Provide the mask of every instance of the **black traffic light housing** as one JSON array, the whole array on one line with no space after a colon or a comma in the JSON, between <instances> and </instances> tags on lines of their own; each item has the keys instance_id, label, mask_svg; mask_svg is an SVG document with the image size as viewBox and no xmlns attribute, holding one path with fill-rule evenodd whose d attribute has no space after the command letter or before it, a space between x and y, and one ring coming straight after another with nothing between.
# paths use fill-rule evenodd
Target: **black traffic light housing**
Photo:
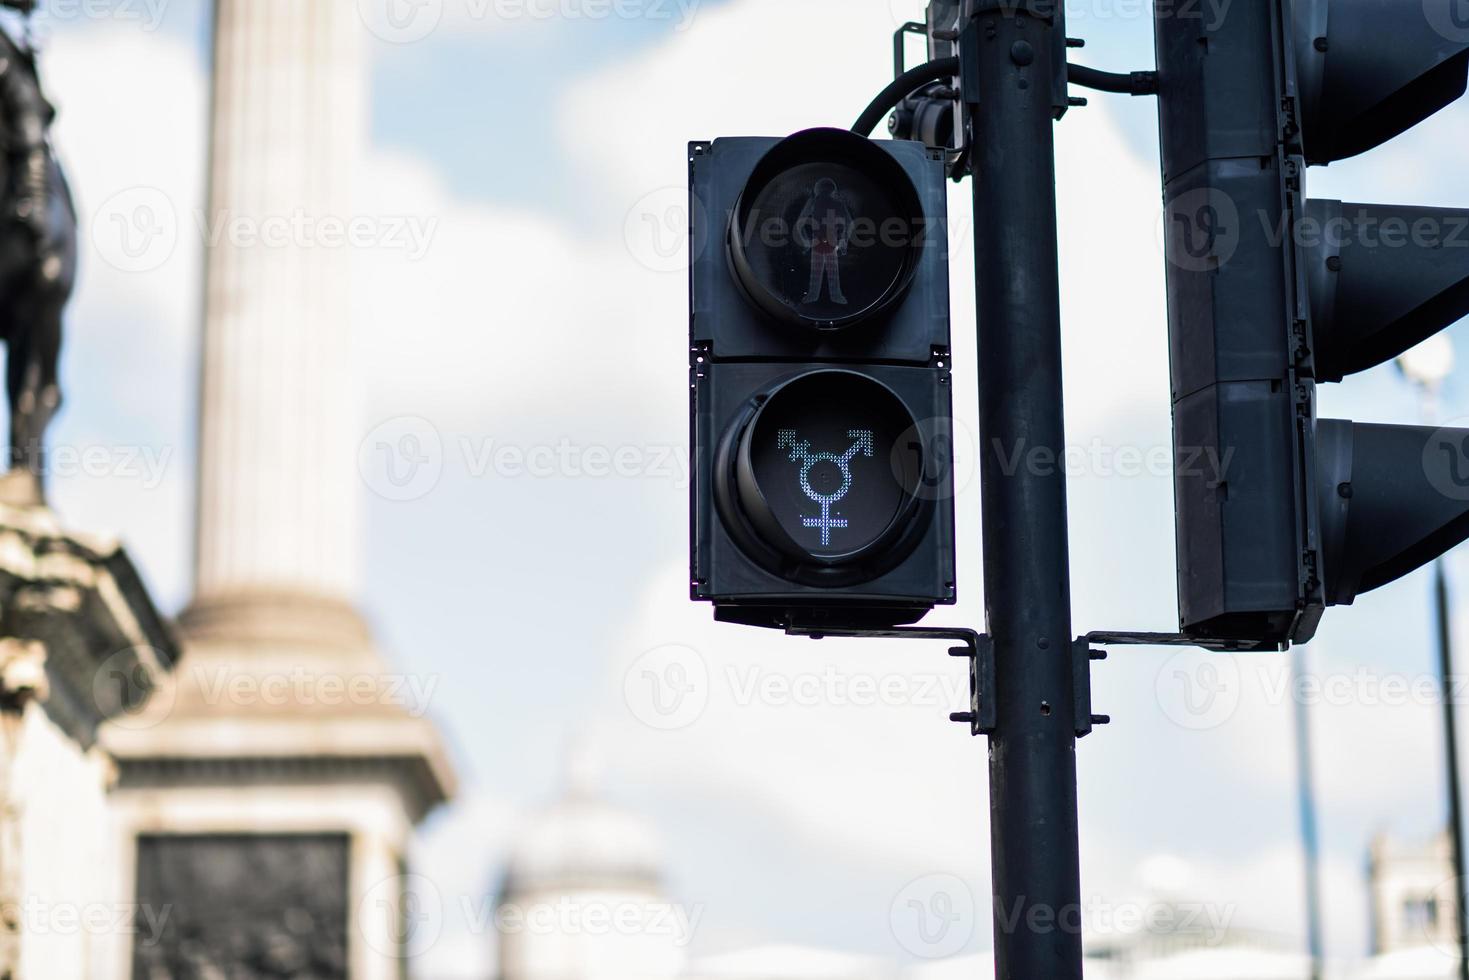
<instances>
[{"instance_id":1,"label":"black traffic light housing","mask_svg":"<svg viewBox=\"0 0 1469 980\"><path fill-rule=\"evenodd\" d=\"M1291 40L1304 156L1308 164L1325 164L1370 150L1432 116L1465 94L1469 55L1469 17L1459 0L1289 0Z\"/></svg>"},{"instance_id":2,"label":"black traffic light housing","mask_svg":"<svg viewBox=\"0 0 1469 980\"><path fill-rule=\"evenodd\" d=\"M1469 308L1469 210L1358 204L1313 199L1306 202L1306 220L1296 236L1304 257L1315 341L1314 374L1318 381L1331 382L1384 362L1459 320Z\"/></svg>"},{"instance_id":3,"label":"black traffic light housing","mask_svg":"<svg viewBox=\"0 0 1469 980\"><path fill-rule=\"evenodd\" d=\"M1469 535L1469 497L1456 479L1469 480L1469 432L1316 419L1315 386L1382 363L1469 313L1469 211L1307 200L1306 168L1366 151L1415 125L1463 94L1469 69L1469 25L1424 0L1264 0L1232 6L1218 18L1184 17L1160 4L1156 18L1174 421L1180 627L1203 645L1244 642L1278 646L1310 639L1327 605L1342 604L1429 561Z\"/></svg>"},{"instance_id":4,"label":"black traffic light housing","mask_svg":"<svg viewBox=\"0 0 1469 980\"><path fill-rule=\"evenodd\" d=\"M955 596L946 202L944 154L917 143L869 140L841 130L817 129L786 138L728 138L690 145L691 282L692 598L714 602L718 619L768 626L879 627L910 623Z\"/></svg>"}]
</instances>

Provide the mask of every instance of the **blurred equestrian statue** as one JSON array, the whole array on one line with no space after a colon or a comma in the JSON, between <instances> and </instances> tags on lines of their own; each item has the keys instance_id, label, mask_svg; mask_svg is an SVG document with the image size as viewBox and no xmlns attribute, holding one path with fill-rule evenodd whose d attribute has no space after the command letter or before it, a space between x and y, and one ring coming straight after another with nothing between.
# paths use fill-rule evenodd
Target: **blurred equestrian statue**
<instances>
[{"instance_id":1,"label":"blurred equestrian statue","mask_svg":"<svg viewBox=\"0 0 1469 980\"><path fill-rule=\"evenodd\" d=\"M0 502L24 507L43 504L44 434L62 401L57 372L62 336L62 313L73 289L77 265L77 218L67 183L47 137L55 112L43 95L31 46L0 29L0 336L7 348L7 395L10 414L8 471L0 479ZM0 5L30 16L37 0L0 0Z\"/></svg>"}]
</instances>

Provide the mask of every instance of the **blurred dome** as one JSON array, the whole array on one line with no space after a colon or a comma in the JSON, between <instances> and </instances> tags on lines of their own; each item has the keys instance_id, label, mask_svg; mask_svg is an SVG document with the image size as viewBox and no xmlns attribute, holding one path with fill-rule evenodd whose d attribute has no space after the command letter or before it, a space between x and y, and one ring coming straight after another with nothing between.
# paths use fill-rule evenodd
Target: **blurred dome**
<instances>
[{"instance_id":1,"label":"blurred dome","mask_svg":"<svg viewBox=\"0 0 1469 980\"><path fill-rule=\"evenodd\" d=\"M568 765L568 790L562 799L536 815L519 835L509 858L503 890L507 895L552 891L614 890L657 891L661 885L664 857L660 841L650 826L637 816L599 797L596 786L599 763L590 744L584 743L574 751Z\"/></svg>"},{"instance_id":2,"label":"blurred dome","mask_svg":"<svg viewBox=\"0 0 1469 980\"><path fill-rule=\"evenodd\" d=\"M589 794L574 792L536 817L514 846L506 873L505 892L516 894L551 890L618 889L631 888L657 890L662 877L662 851L657 837L646 824L632 814Z\"/></svg>"},{"instance_id":3,"label":"blurred dome","mask_svg":"<svg viewBox=\"0 0 1469 980\"><path fill-rule=\"evenodd\" d=\"M500 980L673 980L680 975L692 924L661 896L663 857L659 839L642 819L603 799L594 789L598 767L585 745L572 759L566 796L528 821L512 848L499 897L498 958ZM594 915L611 928L593 927Z\"/></svg>"}]
</instances>

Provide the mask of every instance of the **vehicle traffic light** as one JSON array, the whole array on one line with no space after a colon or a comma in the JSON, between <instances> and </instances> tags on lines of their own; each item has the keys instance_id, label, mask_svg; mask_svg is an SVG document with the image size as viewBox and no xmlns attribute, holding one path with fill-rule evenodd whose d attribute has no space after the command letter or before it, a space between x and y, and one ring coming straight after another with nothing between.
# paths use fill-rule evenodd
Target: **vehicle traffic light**
<instances>
[{"instance_id":1,"label":"vehicle traffic light","mask_svg":"<svg viewBox=\"0 0 1469 980\"><path fill-rule=\"evenodd\" d=\"M816 129L785 138L727 138L690 144L692 537L692 598L715 604L716 619L766 626L884 627L915 622L934 606L955 598L945 167L943 152L912 142L875 142L842 130Z\"/></svg>"},{"instance_id":2,"label":"vehicle traffic light","mask_svg":"<svg viewBox=\"0 0 1469 980\"><path fill-rule=\"evenodd\" d=\"M1461 0L1254 0L1209 14L1163 3L1155 5L1174 425L1180 629L1201 643L1279 646L1311 638L1326 605L1351 603L1357 595L1401 576L1469 537L1469 430L1363 424L1316 418L1315 385L1379 365L1469 313L1469 211L1307 200L1306 165L1328 163L1370 150L1434 114L1464 93L1469 72L1469 11Z\"/></svg>"},{"instance_id":3,"label":"vehicle traffic light","mask_svg":"<svg viewBox=\"0 0 1469 980\"><path fill-rule=\"evenodd\" d=\"M887 129L893 139L918 141L928 146L948 150L951 166L963 159L967 137L962 100L952 77L927 83L906 95L888 118ZM928 64L934 64L946 59L957 59L959 52L958 38L965 20L962 0L930 0L922 27L927 46ZM904 41L906 31L900 31L895 38L895 71L900 78L907 70ZM910 23L909 28L915 29L921 25Z\"/></svg>"}]
</instances>

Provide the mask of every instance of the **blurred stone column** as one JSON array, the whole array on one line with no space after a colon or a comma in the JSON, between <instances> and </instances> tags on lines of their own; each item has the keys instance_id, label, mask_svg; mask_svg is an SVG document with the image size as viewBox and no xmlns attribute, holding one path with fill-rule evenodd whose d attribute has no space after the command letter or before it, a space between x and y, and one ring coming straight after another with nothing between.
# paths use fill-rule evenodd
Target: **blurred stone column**
<instances>
[{"instance_id":1,"label":"blurred stone column","mask_svg":"<svg viewBox=\"0 0 1469 980\"><path fill-rule=\"evenodd\" d=\"M352 186L365 130L367 30L353 0L215 0L214 84L200 410L199 484L195 598L179 619L185 649L172 685L106 732L120 769L115 806L126 863L117 886L122 900L171 911L160 930L120 940L115 951L119 976L303 976L373 980L396 978L422 924L404 871L414 825L452 793L454 776L419 697L439 679L395 674L384 664L356 607L359 413L350 316L352 254L345 233L355 218Z\"/></svg>"},{"instance_id":2,"label":"blurred stone column","mask_svg":"<svg viewBox=\"0 0 1469 980\"><path fill-rule=\"evenodd\" d=\"M336 233L353 219L353 176L364 144L367 80L363 46L366 33L354 3L317 0L219 0L216 6L215 68L208 227L221 233L207 251L195 601L190 617L232 634L266 620L336 613L353 597L357 572L356 449L361 437L350 319L350 250Z\"/></svg>"}]
</instances>

